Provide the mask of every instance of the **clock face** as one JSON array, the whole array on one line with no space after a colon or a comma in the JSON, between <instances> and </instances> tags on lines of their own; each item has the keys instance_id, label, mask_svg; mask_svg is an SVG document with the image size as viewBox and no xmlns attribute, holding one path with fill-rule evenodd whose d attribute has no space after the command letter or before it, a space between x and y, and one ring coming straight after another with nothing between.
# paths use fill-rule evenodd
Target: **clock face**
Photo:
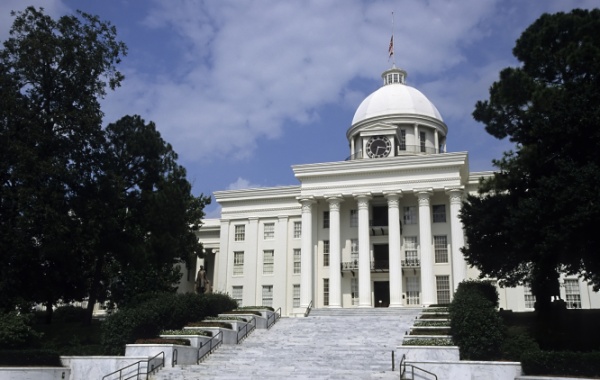
<instances>
[{"instance_id":1,"label":"clock face","mask_svg":"<svg viewBox=\"0 0 600 380\"><path fill-rule=\"evenodd\" d=\"M386 157L390 154L391 150L391 143L389 139L385 136L374 136L369 139L366 146L366 150L369 157L374 158L379 158Z\"/></svg>"}]
</instances>

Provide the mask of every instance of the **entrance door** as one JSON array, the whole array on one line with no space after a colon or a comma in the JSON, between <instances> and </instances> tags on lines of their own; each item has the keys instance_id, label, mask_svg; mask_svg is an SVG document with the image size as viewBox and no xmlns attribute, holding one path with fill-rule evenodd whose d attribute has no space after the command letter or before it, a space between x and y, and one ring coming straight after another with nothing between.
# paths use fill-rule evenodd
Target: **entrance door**
<instances>
[{"instance_id":1,"label":"entrance door","mask_svg":"<svg viewBox=\"0 0 600 380\"><path fill-rule=\"evenodd\" d=\"M407 277L406 280L407 288L406 292L407 296L407 300L406 305L420 305L420 278L416 276L413 277Z\"/></svg>"},{"instance_id":2,"label":"entrance door","mask_svg":"<svg viewBox=\"0 0 600 380\"><path fill-rule=\"evenodd\" d=\"M374 244L373 246L374 266L373 270L380 271L385 271L389 270L389 248L388 244Z\"/></svg>"},{"instance_id":3,"label":"entrance door","mask_svg":"<svg viewBox=\"0 0 600 380\"><path fill-rule=\"evenodd\" d=\"M389 307L390 300L390 296L389 281L374 281L374 299L375 307Z\"/></svg>"}]
</instances>

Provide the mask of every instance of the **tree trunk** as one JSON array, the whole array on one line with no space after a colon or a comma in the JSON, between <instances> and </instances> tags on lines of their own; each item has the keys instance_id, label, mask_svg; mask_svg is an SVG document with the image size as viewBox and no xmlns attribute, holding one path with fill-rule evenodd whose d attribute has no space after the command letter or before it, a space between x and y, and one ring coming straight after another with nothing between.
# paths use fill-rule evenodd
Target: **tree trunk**
<instances>
[{"instance_id":1,"label":"tree trunk","mask_svg":"<svg viewBox=\"0 0 600 380\"><path fill-rule=\"evenodd\" d=\"M88 303L86 311L85 319L83 322L84 325L90 325L92 321L94 307L98 299L99 288L100 280L104 264L103 255L100 255L97 259L92 280L91 281L88 298Z\"/></svg>"},{"instance_id":2,"label":"tree trunk","mask_svg":"<svg viewBox=\"0 0 600 380\"><path fill-rule=\"evenodd\" d=\"M50 301L46 301L45 306L46 306L45 323L47 324L51 324L53 315L53 302L49 300Z\"/></svg>"}]
</instances>

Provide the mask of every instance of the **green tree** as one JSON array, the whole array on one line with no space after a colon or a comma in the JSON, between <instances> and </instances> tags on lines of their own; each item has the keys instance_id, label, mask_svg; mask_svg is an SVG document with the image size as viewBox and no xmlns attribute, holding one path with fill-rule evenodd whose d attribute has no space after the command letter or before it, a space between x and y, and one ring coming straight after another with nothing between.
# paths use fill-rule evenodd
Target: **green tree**
<instances>
[{"instance_id":1,"label":"green tree","mask_svg":"<svg viewBox=\"0 0 600 380\"><path fill-rule=\"evenodd\" d=\"M482 181L479 196L470 196L463 205L461 216L469 245L463 249L467 262L481 270L482 275L498 278L502 284L511 286L528 282L537 300L536 308L548 307L551 295L558 295L559 272L581 275L592 283L596 289L600 287L600 257L596 254L600 238L592 229L600 223L600 203L596 200L600 185L600 38L600 10L576 10L569 13L545 14L526 29L516 43L513 53L521 63L520 67L502 69L499 80L491 86L489 100L477 102L473 117L485 125L486 131L498 139L509 138L515 145L515 151L505 152L504 157L493 162L499 170L490 178Z\"/></svg>"},{"instance_id":2,"label":"green tree","mask_svg":"<svg viewBox=\"0 0 600 380\"><path fill-rule=\"evenodd\" d=\"M106 142L102 154L99 174L89 183L88 191L91 196L83 198L76 211L88 225L83 228L87 233L86 259L89 272L89 317L91 317L93 302L107 300L124 306L137 294L153 291L173 291L180 278L179 264L192 267L194 257L202 250L195 234L204 215L204 206L210 202L210 197L191 195L191 184L186 179L185 169L176 163L177 157L170 144L163 141L153 122L147 124L138 116L125 116L105 129Z\"/></svg>"},{"instance_id":3,"label":"green tree","mask_svg":"<svg viewBox=\"0 0 600 380\"><path fill-rule=\"evenodd\" d=\"M0 168L0 252L3 264L0 274L0 291L6 308L20 301L46 303L51 314L52 306L59 298L66 301L83 298L86 290L80 268L83 263L77 253L82 242L75 233L80 223L73 215L73 202L79 195L79 189L83 179L93 176L93 151L100 148L103 139L101 125L102 115L98 99L105 95L106 87L115 88L124 76L115 68L126 51L125 44L116 40L115 28L93 16L81 12L55 20L44 14L42 9L30 7L21 12L11 13L15 18L9 37L0 53L1 106L0 111L0 140L3 145Z\"/></svg>"}]
</instances>

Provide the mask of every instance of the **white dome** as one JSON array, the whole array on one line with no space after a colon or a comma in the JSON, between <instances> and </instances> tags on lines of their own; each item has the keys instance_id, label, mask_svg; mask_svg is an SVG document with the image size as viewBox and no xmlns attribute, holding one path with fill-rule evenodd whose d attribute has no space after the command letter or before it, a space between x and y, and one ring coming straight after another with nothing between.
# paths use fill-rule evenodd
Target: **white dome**
<instances>
[{"instance_id":1,"label":"white dome","mask_svg":"<svg viewBox=\"0 0 600 380\"><path fill-rule=\"evenodd\" d=\"M352 125L356 125L358 123L371 118L389 115L408 114L432 117L443 122L441 115L435 106L421 92L414 88L401 83L386 84L367 97L359 106L353 118Z\"/></svg>"}]
</instances>

